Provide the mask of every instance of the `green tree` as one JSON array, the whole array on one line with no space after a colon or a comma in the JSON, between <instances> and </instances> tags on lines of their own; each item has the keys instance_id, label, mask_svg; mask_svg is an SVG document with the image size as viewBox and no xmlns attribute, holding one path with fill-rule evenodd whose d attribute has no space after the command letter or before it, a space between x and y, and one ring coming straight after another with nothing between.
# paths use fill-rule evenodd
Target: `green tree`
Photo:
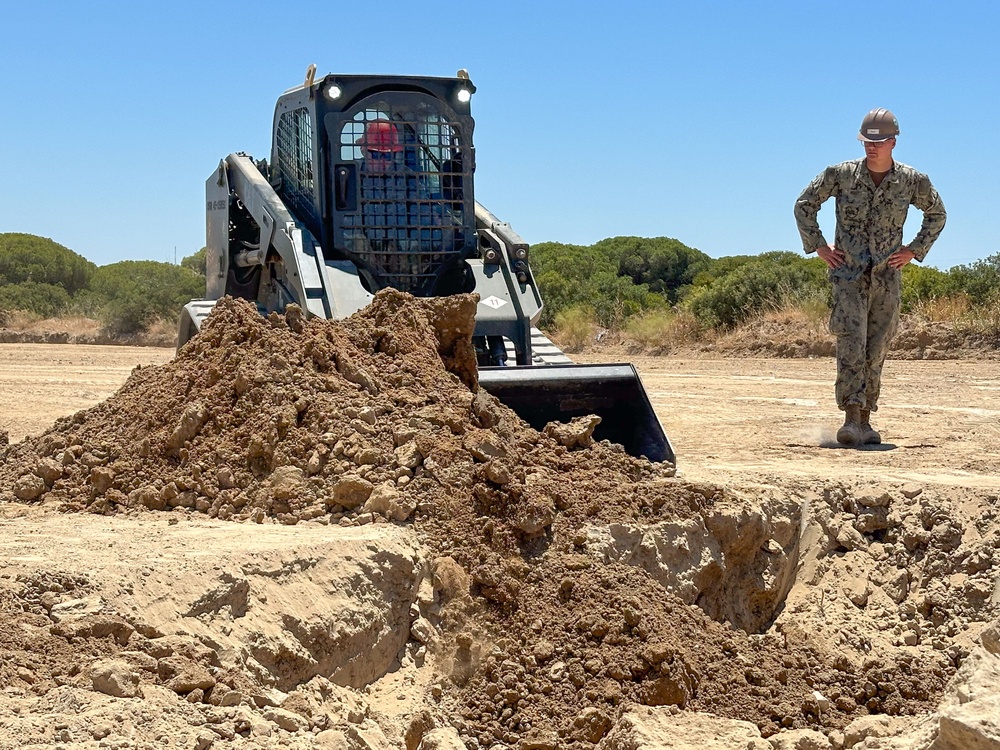
<instances>
[{"instance_id":1,"label":"green tree","mask_svg":"<svg viewBox=\"0 0 1000 750\"><path fill-rule=\"evenodd\" d=\"M203 247L194 254L183 258L180 265L204 276L206 275L206 264L207 248Z\"/></svg>"},{"instance_id":2,"label":"green tree","mask_svg":"<svg viewBox=\"0 0 1000 750\"><path fill-rule=\"evenodd\" d=\"M558 243L541 243L532 248L531 261L534 275L545 304L541 321L542 327L553 326L558 313L573 307L592 308L599 325L610 328L616 328L627 318L643 310L664 305L666 300L661 296L651 292L645 284L635 285L630 278L619 275L617 261L609 252L596 246L569 245Z\"/></svg>"},{"instance_id":3,"label":"green tree","mask_svg":"<svg viewBox=\"0 0 1000 750\"><path fill-rule=\"evenodd\" d=\"M729 258L721 265L730 270L713 280L705 280L687 303L692 312L705 324L712 327L730 328L761 312L778 308L789 302L800 301L830 294L825 263L817 259L808 259L796 253L776 251L756 256L744 262L734 263Z\"/></svg>"},{"instance_id":4,"label":"green tree","mask_svg":"<svg viewBox=\"0 0 1000 750\"><path fill-rule=\"evenodd\" d=\"M62 286L32 281L25 281L18 284L10 284L0 285L0 311L8 311L21 310L33 313L44 318L56 316L64 312L70 304L71 297Z\"/></svg>"},{"instance_id":5,"label":"green tree","mask_svg":"<svg viewBox=\"0 0 1000 750\"><path fill-rule=\"evenodd\" d=\"M25 281L62 287L71 296L86 288L96 268L94 264L74 252L50 239L28 234L14 233L0 234L0 277L6 284L21 284Z\"/></svg>"},{"instance_id":6,"label":"green tree","mask_svg":"<svg viewBox=\"0 0 1000 750\"><path fill-rule=\"evenodd\" d=\"M602 252L594 247L548 242L534 245L531 249L531 265L536 276L551 270L569 280L583 281L600 272L608 272L617 273L617 261L606 252Z\"/></svg>"},{"instance_id":7,"label":"green tree","mask_svg":"<svg viewBox=\"0 0 1000 750\"><path fill-rule=\"evenodd\" d=\"M741 267L756 260L759 256L743 255L733 255L711 260L707 266L700 269L693 279L692 284L697 287L706 287L732 273Z\"/></svg>"},{"instance_id":8,"label":"green tree","mask_svg":"<svg viewBox=\"0 0 1000 750\"><path fill-rule=\"evenodd\" d=\"M534 277L541 293L544 303L541 325L545 327L553 326L559 313L572 307L588 307L596 311L602 306L597 298L596 279L607 277L615 278L617 274L615 262L605 253L598 252L591 246L582 246L549 242L532 246L530 260Z\"/></svg>"},{"instance_id":9,"label":"green tree","mask_svg":"<svg viewBox=\"0 0 1000 750\"><path fill-rule=\"evenodd\" d=\"M91 282L91 294L101 308L101 317L107 330L114 334L132 334L146 329L156 319L176 319L182 306L192 299L204 295L204 278L189 268L153 261L122 261L96 269Z\"/></svg>"},{"instance_id":10,"label":"green tree","mask_svg":"<svg viewBox=\"0 0 1000 750\"><path fill-rule=\"evenodd\" d=\"M948 272L957 291L965 292L974 303L982 304L992 300L1000 299L1000 252L970 265L961 265L953 268Z\"/></svg>"},{"instance_id":11,"label":"green tree","mask_svg":"<svg viewBox=\"0 0 1000 750\"><path fill-rule=\"evenodd\" d=\"M650 291L665 295L672 305L679 300L683 288L691 285L695 277L713 262L706 254L685 245L678 240L666 237L646 238L623 236L603 240L592 246L597 250L607 252L617 262L619 275L630 277L635 285L646 284Z\"/></svg>"}]
</instances>

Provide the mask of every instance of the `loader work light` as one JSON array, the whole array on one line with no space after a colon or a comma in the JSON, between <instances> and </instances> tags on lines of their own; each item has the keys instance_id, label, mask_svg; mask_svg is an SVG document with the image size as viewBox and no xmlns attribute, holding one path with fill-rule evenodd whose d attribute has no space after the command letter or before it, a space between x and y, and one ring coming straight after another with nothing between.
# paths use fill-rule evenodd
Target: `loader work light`
<instances>
[{"instance_id":1,"label":"loader work light","mask_svg":"<svg viewBox=\"0 0 1000 750\"><path fill-rule=\"evenodd\" d=\"M330 101L335 101L341 97L343 92L341 87L335 83L331 83L326 87L325 94Z\"/></svg>"},{"instance_id":2,"label":"loader work light","mask_svg":"<svg viewBox=\"0 0 1000 750\"><path fill-rule=\"evenodd\" d=\"M456 96L459 102L464 104L470 102L472 96L472 92L467 88L459 88Z\"/></svg>"}]
</instances>

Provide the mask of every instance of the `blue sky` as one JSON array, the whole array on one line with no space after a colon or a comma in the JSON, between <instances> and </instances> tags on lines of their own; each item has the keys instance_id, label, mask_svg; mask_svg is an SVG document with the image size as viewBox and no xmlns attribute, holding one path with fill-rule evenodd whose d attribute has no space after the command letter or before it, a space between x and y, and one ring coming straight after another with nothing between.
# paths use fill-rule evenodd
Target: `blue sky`
<instances>
[{"instance_id":1,"label":"blue sky","mask_svg":"<svg viewBox=\"0 0 1000 750\"><path fill-rule=\"evenodd\" d=\"M889 107L901 122L895 158L929 174L949 212L948 225L925 264L945 269L999 253L997 191L991 177L1000 173L1000 54L1000 4L981 2L777 2L521 1L497 3L311 2L86 3L80 2L5 2L0 135L4 158L0 197L0 232L25 232L49 237L101 265L126 259L179 260L204 246L204 181L228 152L268 157L274 103L282 91L301 83L310 62L326 73L383 73L448 76L465 67L476 85L477 199L531 243L547 241L587 244L616 235L671 236L714 257L801 248L791 209L801 189L826 165L864 155L855 137L862 116L873 107ZM832 240L832 202L821 212L821 223ZM905 239L915 234L921 214L912 209Z\"/></svg>"}]
</instances>

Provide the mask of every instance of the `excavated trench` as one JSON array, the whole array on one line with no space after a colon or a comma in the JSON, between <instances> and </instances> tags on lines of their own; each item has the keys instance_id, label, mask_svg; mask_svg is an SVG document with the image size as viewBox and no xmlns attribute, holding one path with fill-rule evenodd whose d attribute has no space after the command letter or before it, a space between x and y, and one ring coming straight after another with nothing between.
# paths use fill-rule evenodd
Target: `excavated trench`
<instances>
[{"instance_id":1,"label":"excavated trench","mask_svg":"<svg viewBox=\"0 0 1000 750\"><path fill-rule=\"evenodd\" d=\"M57 684L83 684L84 669L59 669L29 685L13 663L32 660L34 670L65 643L81 662L129 652L153 657L136 681L168 687L195 705L225 707L239 698L263 709L322 680L367 690L407 668L425 672L405 722L408 749L434 726L451 726L469 746L592 747L603 740L630 705L671 706L751 722L766 736L799 727L831 734L864 714L913 715L932 710L980 629L997 615L994 554L1000 539L995 496L946 497L913 485L875 493L851 484L727 487L684 481L670 466L632 458L613 445L592 442L588 420L538 433L475 385L474 296L421 301L389 290L343 324L305 320L297 310L264 320L246 303L223 299L200 333L167 366L137 369L114 398L59 422L44 435L4 449L0 499L116 518L122 529L161 516L218 518L207 547L195 560L165 553L159 564L123 563L123 609L109 601L53 616L54 606L88 587L24 580L4 598L6 612L53 626L44 646L9 649L1 686L41 694ZM318 731L338 720L313 693L302 720ZM200 586L171 585L170 565L205 566ZM267 529L288 532L273 548L255 549ZM341 555L358 565L349 573L331 562ZM183 669L212 679L179 679Z\"/></svg>"},{"instance_id":2,"label":"excavated trench","mask_svg":"<svg viewBox=\"0 0 1000 750\"><path fill-rule=\"evenodd\" d=\"M756 497L754 506L722 506L688 519L664 521L650 525L617 523L588 530L587 550L603 562L621 562L641 569L666 590L685 603L697 606L715 621L729 624L748 633L763 633L772 625L794 583L799 563L801 508L794 498Z\"/></svg>"}]
</instances>

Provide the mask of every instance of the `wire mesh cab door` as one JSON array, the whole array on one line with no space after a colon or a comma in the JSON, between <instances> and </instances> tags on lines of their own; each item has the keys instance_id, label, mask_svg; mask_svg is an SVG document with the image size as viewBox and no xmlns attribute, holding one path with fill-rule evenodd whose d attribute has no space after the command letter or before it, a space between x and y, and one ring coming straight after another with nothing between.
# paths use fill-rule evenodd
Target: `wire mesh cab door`
<instances>
[{"instance_id":1,"label":"wire mesh cab door","mask_svg":"<svg viewBox=\"0 0 1000 750\"><path fill-rule=\"evenodd\" d=\"M328 113L325 118L331 174L328 198L335 249L355 263L370 292L389 286L421 297L469 291L465 259L476 255L475 210L472 178L471 117L456 115L445 103L425 93L390 91L365 97L345 112Z\"/></svg>"}]
</instances>

